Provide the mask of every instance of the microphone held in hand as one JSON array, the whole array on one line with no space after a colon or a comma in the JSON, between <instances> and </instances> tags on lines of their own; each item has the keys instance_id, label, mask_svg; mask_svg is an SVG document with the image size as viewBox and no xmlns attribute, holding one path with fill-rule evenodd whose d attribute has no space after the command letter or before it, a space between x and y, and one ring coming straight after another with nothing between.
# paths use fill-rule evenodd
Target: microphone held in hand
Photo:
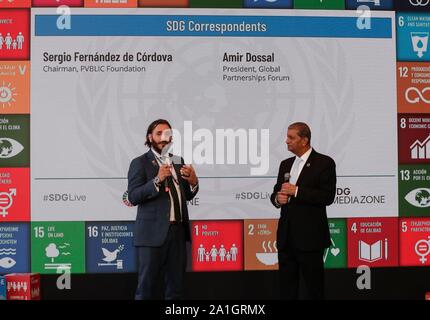
<instances>
[{"instance_id":1,"label":"microphone held in hand","mask_svg":"<svg viewBox=\"0 0 430 320\"><path fill-rule=\"evenodd\" d=\"M284 182L288 183L290 181L291 175L289 172L286 172L284 175Z\"/></svg>"}]
</instances>

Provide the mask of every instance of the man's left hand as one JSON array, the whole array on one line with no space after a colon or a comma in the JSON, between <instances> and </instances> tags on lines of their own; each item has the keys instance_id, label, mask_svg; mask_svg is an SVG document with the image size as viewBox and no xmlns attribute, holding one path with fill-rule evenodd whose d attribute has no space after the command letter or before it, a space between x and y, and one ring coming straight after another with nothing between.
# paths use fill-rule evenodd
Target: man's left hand
<instances>
[{"instance_id":1,"label":"man's left hand","mask_svg":"<svg viewBox=\"0 0 430 320\"><path fill-rule=\"evenodd\" d=\"M193 188L198 182L198 181L194 168L190 165L183 165L180 171L182 178L188 182Z\"/></svg>"}]
</instances>

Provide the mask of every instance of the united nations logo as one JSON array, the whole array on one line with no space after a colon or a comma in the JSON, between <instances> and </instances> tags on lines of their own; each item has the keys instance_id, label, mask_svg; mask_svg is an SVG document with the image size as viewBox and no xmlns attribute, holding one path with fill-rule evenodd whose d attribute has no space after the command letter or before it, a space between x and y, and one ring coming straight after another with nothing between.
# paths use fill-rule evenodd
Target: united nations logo
<instances>
[{"instance_id":1,"label":"united nations logo","mask_svg":"<svg viewBox=\"0 0 430 320\"><path fill-rule=\"evenodd\" d=\"M125 192L124 193L122 199L124 204L129 207L134 207L133 203L132 205L131 203L128 199L128 191L127 191Z\"/></svg>"}]
</instances>

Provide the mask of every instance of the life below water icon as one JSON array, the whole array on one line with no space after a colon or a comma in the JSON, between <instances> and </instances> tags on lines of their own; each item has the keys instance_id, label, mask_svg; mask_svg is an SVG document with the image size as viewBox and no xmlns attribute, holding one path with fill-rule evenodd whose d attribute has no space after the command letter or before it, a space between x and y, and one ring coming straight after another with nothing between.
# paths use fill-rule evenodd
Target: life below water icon
<instances>
[{"instance_id":1,"label":"life below water icon","mask_svg":"<svg viewBox=\"0 0 430 320\"><path fill-rule=\"evenodd\" d=\"M3 218L7 216L8 214L7 210L13 205L13 196L16 196L17 193L15 188L11 188L10 190L9 188L9 193L7 192L0 192L0 214Z\"/></svg>"}]
</instances>

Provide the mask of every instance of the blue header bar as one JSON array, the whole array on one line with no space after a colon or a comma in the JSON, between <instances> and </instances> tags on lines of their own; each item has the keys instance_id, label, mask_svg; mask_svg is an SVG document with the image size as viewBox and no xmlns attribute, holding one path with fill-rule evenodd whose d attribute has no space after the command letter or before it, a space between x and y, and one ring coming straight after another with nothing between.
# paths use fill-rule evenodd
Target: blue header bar
<instances>
[{"instance_id":1,"label":"blue header bar","mask_svg":"<svg viewBox=\"0 0 430 320\"><path fill-rule=\"evenodd\" d=\"M305 37L354 38L392 38L392 18L371 18L371 29L360 30L357 26L357 17L283 16L234 16L212 15L101 15L71 15L71 30L62 30L57 28L58 15L35 15L35 36L42 36L166 36L179 37L183 36L210 37Z\"/></svg>"}]
</instances>

